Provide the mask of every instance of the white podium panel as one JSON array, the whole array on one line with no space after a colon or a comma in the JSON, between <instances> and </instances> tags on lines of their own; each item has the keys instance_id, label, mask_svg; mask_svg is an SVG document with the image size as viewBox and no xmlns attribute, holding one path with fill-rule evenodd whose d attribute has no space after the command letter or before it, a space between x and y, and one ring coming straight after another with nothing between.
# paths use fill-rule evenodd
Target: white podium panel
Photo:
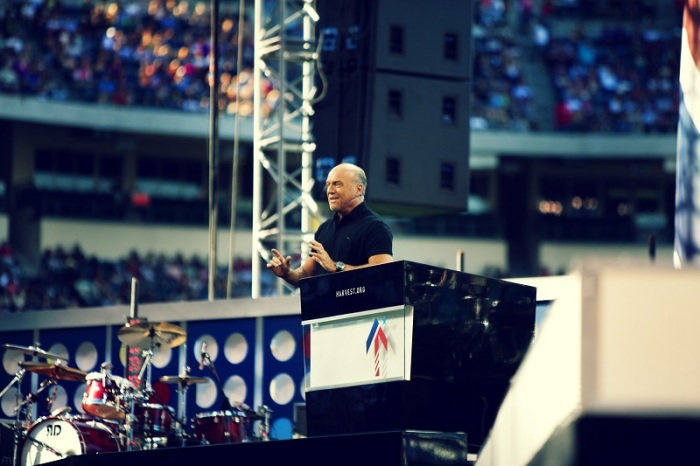
<instances>
[{"instance_id":1,"label":"white podium panel","mask_svg":"<svg viewBox=\"0 0 700 466\"><path fill-rule=\"evenodd\" d=\"M310 358L308 370L309 382L307 390L314 390L401 380L410 380L411 347L413 323L413 306L405 305L301 322L308 327L310 334Z\"/></svg>"}]
</instances>

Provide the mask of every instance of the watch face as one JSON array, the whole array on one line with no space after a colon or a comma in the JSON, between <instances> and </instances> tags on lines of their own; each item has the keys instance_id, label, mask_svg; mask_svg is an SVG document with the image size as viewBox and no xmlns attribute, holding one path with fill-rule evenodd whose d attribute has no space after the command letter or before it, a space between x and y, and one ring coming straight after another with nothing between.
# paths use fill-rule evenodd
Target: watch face
<instances>
[{"instance_id":1,"label":"watch face","mask_svg":"<svg viewBox=\"0 0 700 466\"><path fill-rule=\"evenodd\" d=\"M336 261L336 271L343 271L345 267L345 265L342 261L338 261L337 263Z\"/></svg>"}]
</instances>

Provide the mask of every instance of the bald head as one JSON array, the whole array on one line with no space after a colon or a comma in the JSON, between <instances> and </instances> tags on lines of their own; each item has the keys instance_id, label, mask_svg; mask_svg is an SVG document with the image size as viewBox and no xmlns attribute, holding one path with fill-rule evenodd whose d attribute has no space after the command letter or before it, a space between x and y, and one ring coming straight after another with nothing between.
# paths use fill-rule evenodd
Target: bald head
<instances>
[{"instance_id":1,"label":"bald head","mask_svg":"<svg viewBox=\"0 0 700 466\"><path fill-rule=\"evenodd\" d=\"M359 167L350 163L341 163L333 168L328 175L326 183L327 196L330 208L342 216L352 211L355 207L363 202L366 188L367 180L364 171Z\"/></svg>"}]
</instances>

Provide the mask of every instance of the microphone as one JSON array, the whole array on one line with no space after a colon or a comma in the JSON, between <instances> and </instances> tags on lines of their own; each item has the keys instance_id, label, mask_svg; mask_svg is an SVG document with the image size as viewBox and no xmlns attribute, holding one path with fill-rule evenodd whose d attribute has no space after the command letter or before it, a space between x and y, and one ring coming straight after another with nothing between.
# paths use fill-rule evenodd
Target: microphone
<instances>
[{"instance_id":1,"label":"microphone","mask_svg":"<svg viewBox=\"0 0 700 466\"><path fill-rule=\"evenodd\" d=\"M203 370L205 363L207 354L206 351L207 348L206 341L202 341L201 351L201 355L200 359L199 370Z\"/></svg>"}]
</instances>

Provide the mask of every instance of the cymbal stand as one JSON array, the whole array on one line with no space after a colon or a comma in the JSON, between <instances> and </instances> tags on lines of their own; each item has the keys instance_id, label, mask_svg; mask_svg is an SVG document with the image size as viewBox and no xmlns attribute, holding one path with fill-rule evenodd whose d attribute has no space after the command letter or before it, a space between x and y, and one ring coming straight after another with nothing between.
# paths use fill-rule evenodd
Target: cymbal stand
<instances>
[{"instance_id":1,"label":"cymbal stand","mask_svg":"<svg viewBox=\"0 0 700 466\"><path fill-rule=\"evenodd\" d=\"M175 437L181 439L181 446L186 446L187 435L186 434L186 396L188 388L188 383L184 380L178 384L178 390L180 393L180 411L183 415L175 421L177 425L174 430Z\"/></svg>"},{"instance_id":2,"label":"cymbal stand","mask_svg":"<svg viewBox=\"0 0 700 466\"><path fill-rule=\"evenodd\" d=\"M19 401L23 398L21 391L21 382L26 372L25 368L20 368L15 374L12 380L0 392L0 400L14 384L17 384L17 390L16 401L17 399L16 417L15 422L13 427L14 435L13 462L13 466L17 466L18 457L18 453L20 438L22 434L21 423L20 419L22 410L21 409L23 402Z\"/></svg>"},{"instance_id":3,"label":"cymbal stand","mask_svg":"<svg viewBox=\"0 0 700 466\"><path fill-rule=\"evenodd\" d=\"M144 361L138 376L139 381L143 381L144 370L146 373L146 379L144 385L144 391L150 396L153 391L151 383L152 371L152 359L154 355L154 351L153 350L155 346L152 341L148 350L143 350Z\"/></svg>"},{"instance_id":4,"label":"cymbal stand","mask_svg":"<svg viewBox=\"0 0 700 466\"><path fill-rule=\"evenodd\" d=\"M126 450L129 451L133 450L135 445L134 434L134 428L136 423L135 404L135 399L136 395L134 391L130 390L127 386L124 385L120 387L120 395L122 399L128 403L128 409L125 415L125 421L124 425Z\"/></svg>"},{"instance_id":5,"label":"cymbal stand","mask_svg":"<svg viewBox=\"0 0 700 466\"><path fill-rule=\"evenodd\" d=\"M223 385L219 376L216 370L213 362L210 357L208 353L204 352L202 356L202 362L201 367L205 366L210 369L213 375L218 389L222 396L223 400L220 408L224 411L233 409L227 396L223 388Z\"/></svg>"},{"instance_id":6,"label":"cymbal stand","mask_svg":"<svg viewBox=\"0 0 700 466\"><path fill-rule=\"evenodd\" d=\"M26 397L26 399L20 403L16 409L19 413L24 406L30 405L35 401L37 396L49 386L57 384L57 380L53 378L49 378L41 382L37 391L33 393L29 393ZM29 424L32 420L28 408L27 421ZM52 403L53 400L49 396L48 403ZM51 406L48 406L49 412Z\"/></svg>"},{"instance_id":7,"label":"cymbal stand","mask_svg":"<svg viewBox=\"0 0 700 466\"><path fill-rule=\"evenodd\" d=\"M17 382L18 387L17 388L18 394L21 394L20 389L20 384L22 379L26 372L25 368L20 368L15 374L12 380L8 384L0 393L0 398L2 398L7 391Z\"/></svg>"},{"instance_id":8,"label":"cymbal stand","mask_svg":"<svg viewBox=\"0 0 700 466\"><path fill-rule=\"evenodd\" d=\"M24 410L26 414L25 418L27 426L31 423L32 418L31 413L31 406L34 402L39 394L48 387L57 383L57 382L54 378L43 380L36 392L27 394L24 400L18 403L16 410L15 439L13 454L13 465L17 465L19 449L20 437L24 437L26 439L47 449L53 453L61 455L60 453L52 449L39 440L29 437L25 431L21 427L21 423L20 419L22 411ZM20 395L18 391L18 400L20 399Z\"/></svg>"}]
</instances>

